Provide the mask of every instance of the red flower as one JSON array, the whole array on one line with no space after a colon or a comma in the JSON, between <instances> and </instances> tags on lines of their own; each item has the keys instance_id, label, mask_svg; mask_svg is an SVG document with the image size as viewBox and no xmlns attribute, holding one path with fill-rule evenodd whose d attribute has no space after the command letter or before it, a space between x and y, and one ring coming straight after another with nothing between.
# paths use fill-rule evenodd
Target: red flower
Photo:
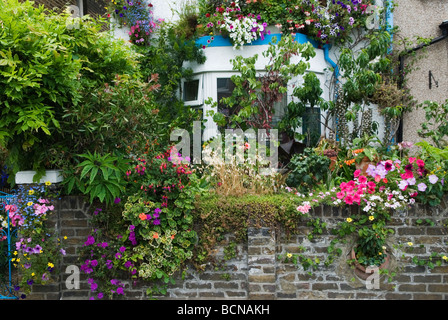
<instances>
[{"instance_id":1,"label":"red flower","mask_svg":"<svg viewBox=\"0 0 448 320\"><path fill-rule=\"evenodd\" d=\"M210 17L210 13L207 13L206 16L208 19Z\"/></svg>"}]
</instances>

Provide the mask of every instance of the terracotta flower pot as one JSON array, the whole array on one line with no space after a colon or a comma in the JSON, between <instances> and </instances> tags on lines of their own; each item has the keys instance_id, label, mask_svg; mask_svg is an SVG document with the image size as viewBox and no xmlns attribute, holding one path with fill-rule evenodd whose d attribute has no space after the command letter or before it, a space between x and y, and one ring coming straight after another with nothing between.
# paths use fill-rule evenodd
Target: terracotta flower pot
<instances>
[{"instance_id":1,"label":"terracotta flower pot","mask_svg":"<svg viewBox=\"0 0 448 320\"><path fill-rule=\"evenodd\" d=\"M355 162L356 169L361 171L361 174L364 175L365 175L368 168L369 164L376 164L370 160L367 156L364 156L360 163Z\"/></svg>"},{"instance_id":2,"label":"terracotta flower pot","mask_svg":"<svg viewBox=\"0 0 448 320\"><path fill-rule=\"evenodd\" d=\"M370 276L374 273L373 272L369 273L366 272L366 267L358 263L354 249L351 250L350 258L354 260L354 264L355 268L354 270L356 275L360 278L364 280L365 280ZM385 261L378 268L382 270L386 269L389 267L390 259L390 255L386 253Z\"/></svg>"}]
</instances>

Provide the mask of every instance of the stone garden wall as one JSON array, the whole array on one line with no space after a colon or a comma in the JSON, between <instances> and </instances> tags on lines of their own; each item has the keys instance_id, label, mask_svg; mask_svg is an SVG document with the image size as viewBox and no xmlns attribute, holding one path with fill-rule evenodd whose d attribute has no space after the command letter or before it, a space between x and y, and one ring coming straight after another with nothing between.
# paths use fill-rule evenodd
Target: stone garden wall
<instances>
[{"instance_id":1,"label":"stone garden wall","mask_svg":"<svg viewBox=\"0 0 448 320\"><path fill-rule=\"evenodd\" d=\"M325 229L321 235L310 240L307 236L311 229L305 220L301 221L299 227L301 231L298 235L289 236L278 230L271 230L267 228L249 228L247 242L237 246L235 257L224 262L221 266L206 266L201 273L190 269L183 280L179 278L169 289L167 295L157 299L219 299L224 300L237 299L241 300L328 299L362 300L369 299L448 299L448 263L433 267L419 266L412 262L413 257L427 258L431 252L446 252L448 237L447 219L448 211L448 198L438 208L416 206L407 211L397 212L390 225L396 233L391 240L390 247L397 247L392 252L391 269L397 273L390 282L383 274L375 287L369 289L366 281L358 279L346 261L348 253L351 247L349 242L337 245L343 253L331 264L326 267L323 263L328 255L327 249L333 236ZM91 230L88 221L88 205L79 197L65 197L58 202L54 221L62 236L66 235L68 239L67 255L63 259L62 272L69 265L81 266L76 256L81 245L82 246ZM57 282L43 286L35 286L31 295L26 299L56 300L89 299L90 293L86 278L82 275L79 289L68 289L65 282L71 273L62 273ZM321 262L316 270L303 270L302 266L283 262L278 256L286 253L301 254L307 257L318 258ZM328 228L347 217L348 211L327 207L319 207L312 214L328 224ZM147 299L145 295L146 290L143 283L134 285L127 283L126 299L138 300ZM224 255L223 248L217 248L216 257Z\"/></svg>"}]
</instances>

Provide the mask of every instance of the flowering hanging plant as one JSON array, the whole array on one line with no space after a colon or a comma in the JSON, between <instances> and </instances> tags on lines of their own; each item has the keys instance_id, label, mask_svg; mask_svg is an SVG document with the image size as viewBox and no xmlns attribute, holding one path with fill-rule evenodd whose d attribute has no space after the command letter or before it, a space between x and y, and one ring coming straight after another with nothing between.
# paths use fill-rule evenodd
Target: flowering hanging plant
<instances>
[{"instance_id":1,"label":"flowering hanging plant","mask_svg":"<svg viewBox=\"0 0 448 320\"><path fill-rule=\"evenodd\" d=\"M265 35L270 33L267 29L267 22L261 22L261 16L253 13L243 14L242 15L238 0L237 0L230 3L229 7L225 7L224 4L216 8L216 12L212 13L205 13L205 25L204 32L211 33L218 31L225 35L228 35L235 49L241 48L243 45L251 43L259 38L264 39Z\"/></svg>"},{"instance_id":2,"label":"flowering hanging plant","mask_svg":"<svg viewBox=\"0 0 448 320\"><path fill-rule=\"evenodd\" d=\"M15 286L15 290L23 293L22 298L26 297L26 294L30 292L33 284L44 284L52 281L52 275L60 260L65 253L62 244L62 240L57 234L53 234L48 223L48 219L55 209L52 203L54 197L47 188L52 183L48 182L44 185L39 185L28 187L20 186L15 194L8 203L4 205L5 212L8 212L11 230L11 234L18 235L13 243L14 245L11 261L14 267L18 269L20 276L20 282ZM8 226L7 221L7 216L0 216L1 225L5 230Z\"/></svg>"},{"instance_id":3,"label":"flowering hanging plant","mask_svg":"<svg viewBox=\"0 0 448 320\"><path fill-rule=\"evenodd\" d=\"M149 40L157 25L154 21L152 9L153 5L145 0L138 1L122 0L111 0L106 8L107 12L107 17L113 17L119 26L127 26L130 28L129 35L131 42L138 45L149 45Z\"/></svg>"}]
</instances>

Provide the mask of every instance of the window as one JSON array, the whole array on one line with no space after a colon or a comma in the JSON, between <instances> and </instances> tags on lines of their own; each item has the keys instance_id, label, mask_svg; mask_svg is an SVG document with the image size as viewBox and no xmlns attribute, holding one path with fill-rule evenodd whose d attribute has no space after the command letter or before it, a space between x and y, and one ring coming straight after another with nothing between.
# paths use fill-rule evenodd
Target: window
<instances>
[{"instance_id":1,"label":"window","mask_svg":"<svg viewBox=\"0 0 448 320\"><path fill-rule=\"evenodd\" d=\"M200 76L196 76L191 79L182 81L182 98L185 104L185 105L196 106L202 105L203 101L203 97L202 96L203 92L202 87L202 77Z\"/></svg>"},{"instance_id":2,"label":"window","mask_svg":"<svg viewBox=\"0 0 448 320\"><path fill-rule=\"evenodd\" d=\"M321 118L320 120L321 115L320 108L315 107L311 108L312 107L306 107L305 113L302 117L302 132L305 136L304 143L308 146L316 145L320 139L321 133Z\"/></svg>"},{"instance_id":3,"label":"window","mask_svg":"<svg viewBox=\"0 0 448 320\"><path fill-rule=\"evenodd\" d=\"M230 78L217 78L217 88L218 108L218 112L222 113L227 117L232 114L232 110L225 104L221 103L221 99L227 97L231 96L233 91L235 87L234 83L232 82ZM274 106L274 112L272 120L272 125L275 127L280 121L285 114L287 103L287 96L285 93L281 101L276 102ZM237 110L237 108L233 107L234 110Z\"/></svg>"},{"instance_id":4,"label":"window","mask_svg":"<svg viewBox=\"0 0 448 320\"><path fill-rule=\"evenodd\" d=\"M234 83L231 80L231 78L217 78L217 94L218 108L218 112L222 113L227 117L231 115L231 112L230 107L222 103L221 100L223 98L230 97L235 87Z\"/></svg>"}]
</instances>

